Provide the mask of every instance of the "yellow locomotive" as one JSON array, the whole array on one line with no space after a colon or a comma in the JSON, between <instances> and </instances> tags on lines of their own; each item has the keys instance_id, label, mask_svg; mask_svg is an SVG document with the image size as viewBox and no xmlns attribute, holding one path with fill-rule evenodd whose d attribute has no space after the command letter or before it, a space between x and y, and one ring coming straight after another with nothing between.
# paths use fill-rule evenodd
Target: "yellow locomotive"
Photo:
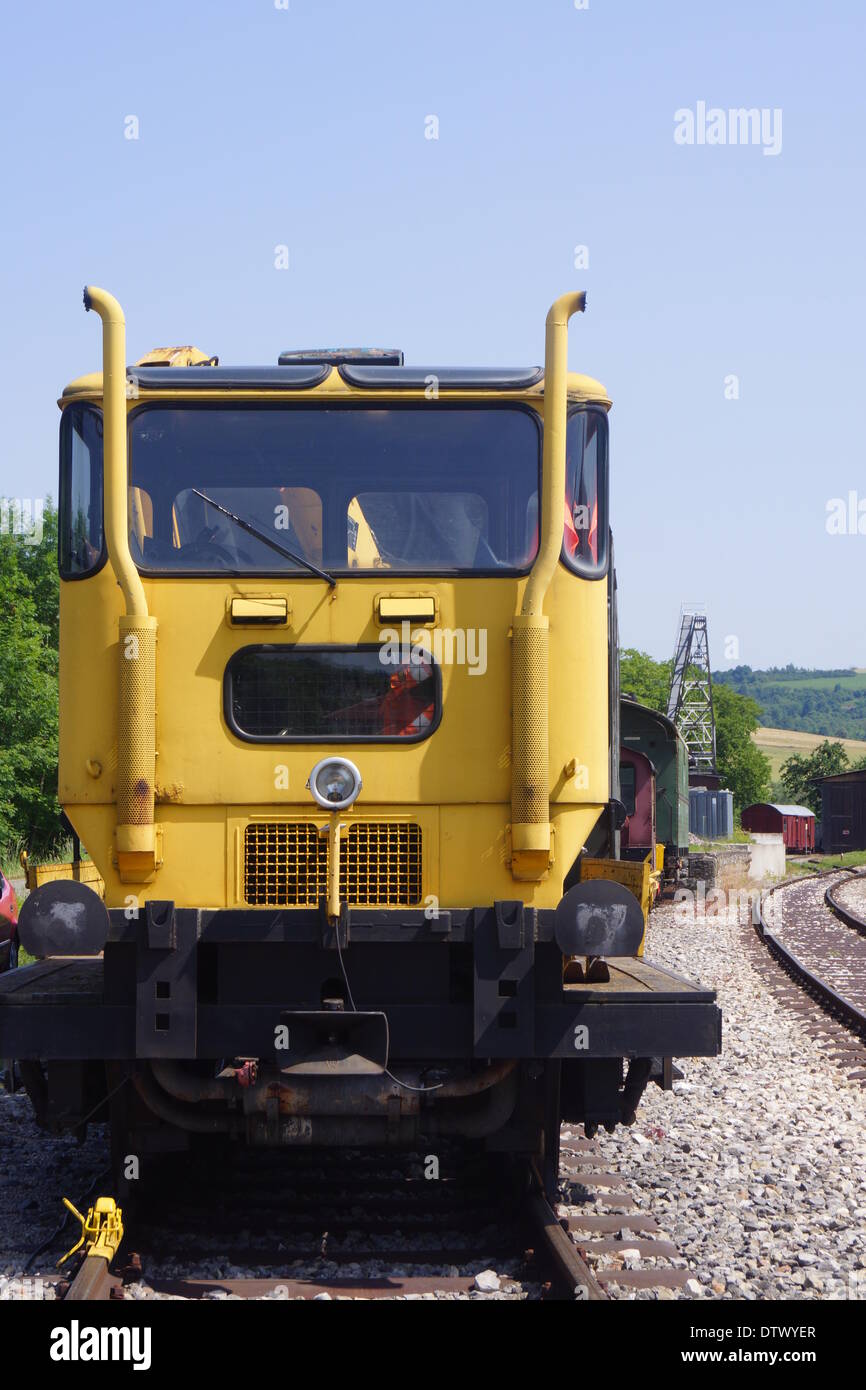
<instances>
[{"instance_id":1,"label":"yellow locomotive","mask_svg":"<svg viewBox=\"0 0 866 1390\"><path fill-rule=\"evenodd\" d=\"M586 304L580 293L558 299L548 315L544 369L410 367L396 351L284 352L276 366L229 368L191 348L159 350L127 369L123 313L112 295L90 287L84 303L103 319L103 372L76 379L62 394L60 506L61 640L60 803L104 881L104 899L74 878L40 885L22 909L21 939L41 961L0 978L0 1054L16 1055L41 1122L57 1130L111 1112L119 1152L177 1146L199 1132L270 1145L418 1144L448 1133L543 1157L548 1184L555 1181L560 1119L598 1126L630 1121L643 1088L671 1056L717 1053L721 1030L713 995L635 958L645 925L638 900L615 881L619 827L616 596L608 502L608 395L597 381L567 371L568 320ZM611 878L580 879L583 856L610 860Z\"/></svg>"}]
</instances>

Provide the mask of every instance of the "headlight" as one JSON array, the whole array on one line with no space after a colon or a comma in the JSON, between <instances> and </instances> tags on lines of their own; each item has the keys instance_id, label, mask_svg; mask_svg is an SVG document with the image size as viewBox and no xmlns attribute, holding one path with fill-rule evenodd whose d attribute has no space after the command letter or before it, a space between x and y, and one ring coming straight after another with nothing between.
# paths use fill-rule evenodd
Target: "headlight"
<instances>
[{"instance_id":1,"label":"headlight","mask_svg":"<svg viewBox=\"0 0 866 1390\"><path fill-rule=\"evenodd\" d=\"M320 761L313 769L306 785L319 805L328 810L343 810L353 804L362 789L362 780L359 770L351 761L341 758L327 758Z\"/></svg>"}]
</instances>

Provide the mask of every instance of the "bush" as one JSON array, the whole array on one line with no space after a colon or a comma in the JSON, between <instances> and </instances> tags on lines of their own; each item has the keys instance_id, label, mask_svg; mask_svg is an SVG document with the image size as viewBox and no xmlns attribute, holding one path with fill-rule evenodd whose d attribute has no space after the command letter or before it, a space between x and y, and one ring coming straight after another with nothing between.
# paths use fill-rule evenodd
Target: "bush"
<instances>
[{"instance_id":1,"label":"bush","mask_svg":"<svg viewBox=\"0 0 866 1390\"><path fill-rule=\"evenodd\" d=\"M58 838L60 809L57 800L58 719L58 583L56 571L56 511L48 507L40 545L8 533L0 534L0 845L7 847L23 844L33 853L43 852Z\"/></svg>"}]
</instances>

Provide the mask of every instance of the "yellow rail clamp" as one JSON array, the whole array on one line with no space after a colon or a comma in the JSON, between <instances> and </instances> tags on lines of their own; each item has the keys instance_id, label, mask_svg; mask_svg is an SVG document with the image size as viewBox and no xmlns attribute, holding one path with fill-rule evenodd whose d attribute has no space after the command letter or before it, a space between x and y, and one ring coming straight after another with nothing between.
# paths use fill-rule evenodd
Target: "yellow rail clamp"
<instances>
[{"instance_id":1,"label":"yellow rail clamp","mask_svg":"<svg viewBox=\"0 0 866 1390\"><path fill-rule=\"evenodd\" d=\"M84 1217L67 1198L63 1198L63 1203L81 1224L82 1230L80 1239L57 1263L58 1268L82 1247L86 1245L86 1256L101 1256L110 1264L123 1238L122 1210L111 1197L100 1197Z\"/></svg>"}]
</instances>

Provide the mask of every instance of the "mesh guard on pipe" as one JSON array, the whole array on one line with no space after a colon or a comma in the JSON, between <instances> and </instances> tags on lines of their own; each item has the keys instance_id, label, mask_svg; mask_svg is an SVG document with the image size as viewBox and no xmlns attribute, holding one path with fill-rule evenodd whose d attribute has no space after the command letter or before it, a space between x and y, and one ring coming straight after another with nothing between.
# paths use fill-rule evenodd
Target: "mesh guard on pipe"
<instances>
[{"instance_id":1,"label":"mesh guard on pipe","mask_svg":"<svg viewBox=\"0 0 866 1390\"><path fill-rule=\"evenodd\" d=\"M85 309L97 312L103 324L104 501L105 530L108 559L125 601L125 616L119 620L120 680L119 684L116 848L118 872L122 882L149 882L157 869L156 832L154 821L155 746L155 654L157 621L149 616L143 586L129 549L125 319L119 302L106 291L89 285L84 292Z\"/></svg>"},{"instance_id":2,"label":"mesh guard on pipe","mask_svg":"<svg viewBox=\"0 0 866 1390\"><path fill-rule=\"evenodd\" d=\"M580 291L560 297L548 312L546 329L541 529L538 555L526 585L520 613L513 619L512 668L512 876L517 881L539 881L550 867L552 844L549 801L549 734L548 707L549 623L542 607L562 549L562 508L566 482L567 372L568 322L574 313L585 311L586 295Z\"/></svg>"},{"instance_id":3,"label":"mesh guard on pipe","mask_svg":"<svg viewBox=\"0 0 866 1390\"><path fill-rule=\"evenodd\" d=\"M513 665L513 741L514 751L512 774L512 872L515 879L538 879L549 867L550 841L548 787L548 658L549 624L546 616L529 616L522 614L514 618L512 655Z\"/></svg>"},{"instance_id":4,"label":"mesh guard on pipe","mask_svg":"<svg viewBox=\"0 0 866 1390\"><path fill-rule=\"evenodd\" d=\"M119 621L120 645L120 692L118 726L117 813L116 842L118 869L122 880L127 882L146 881L152 876L155 866L154 803L155 799L155 677L157 622L155 618L124 616Z\"/></svg>"}]
</instances>

